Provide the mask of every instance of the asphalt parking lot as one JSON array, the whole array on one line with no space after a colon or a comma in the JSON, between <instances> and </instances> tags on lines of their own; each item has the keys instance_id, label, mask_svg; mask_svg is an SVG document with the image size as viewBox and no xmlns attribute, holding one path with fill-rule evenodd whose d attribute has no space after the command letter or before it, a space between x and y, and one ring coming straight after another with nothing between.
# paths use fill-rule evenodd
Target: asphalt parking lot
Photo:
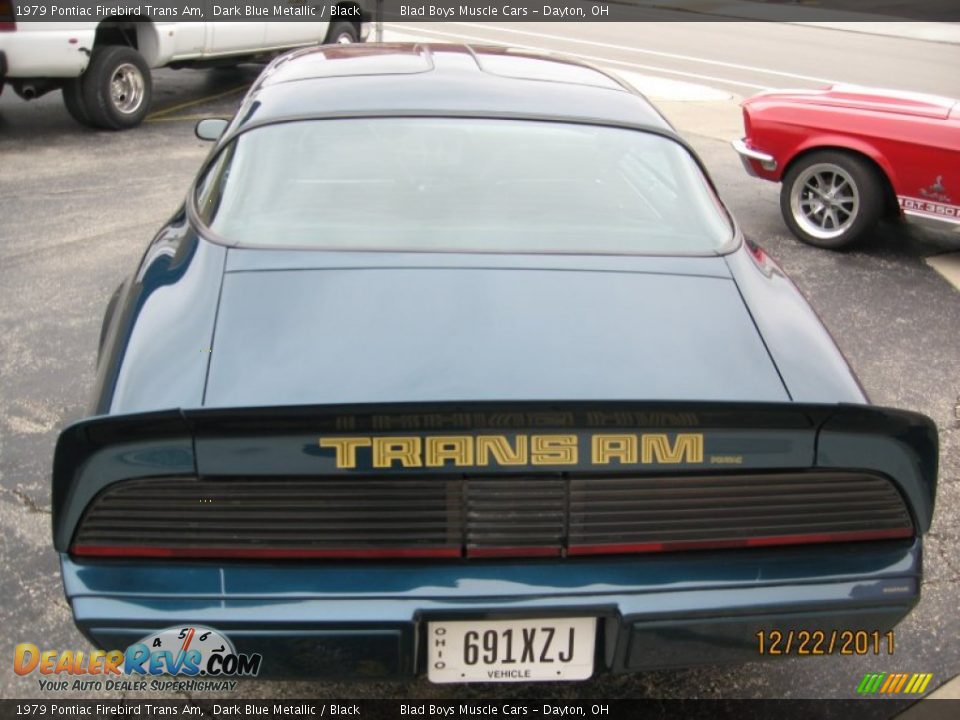
<instances>
[{"instance_id":1,"label":"asphalt parking lot","mask_svg":"<svg viewBox=\"0 0 960 720\"><path fill-rule=\"evenodd\" d=\"M94 132L74 126L60 102L59 92L27 105L6 91L0 99L0 527L5 540L0 546L0 627L5 628L0 667L0 692L4 698L37 696L36 679L16 677L9 662L17 642L33 642L50 649L86 648L86 642L74 628L61 589L57 558L50 545L49 468L58 430L84 415L92 384L101 314L112 291L134 267L153 233L174 212L209 146L192 135L196 118L230 114L259 68L244 67L234 71L158 71L154 112L143 127L127 133ZM354 685L250 681L241 685L236 697L421 697L425 698L544 697L851 697L863 673L881 671L934 672L935 686L960 672L960 621L955 608L960 569L960 363L960 293L924 261L929 256L960 250L960 237L892 225L882 227L865 247L846 253L831 253L804 246L787 234L779 215L776 186L747 178L728 143L737 118L735 101L662 102L662 107L702 155L722 194L747 233L778 260L809 298L857 372L873 402L920 411L932 417L941 429L941 479L933 531L926 539L926 576L921 604L897 629L895 657L826 657L596 679L586 684L446 687L425 682Z\"/></svg>"}]
</instances>

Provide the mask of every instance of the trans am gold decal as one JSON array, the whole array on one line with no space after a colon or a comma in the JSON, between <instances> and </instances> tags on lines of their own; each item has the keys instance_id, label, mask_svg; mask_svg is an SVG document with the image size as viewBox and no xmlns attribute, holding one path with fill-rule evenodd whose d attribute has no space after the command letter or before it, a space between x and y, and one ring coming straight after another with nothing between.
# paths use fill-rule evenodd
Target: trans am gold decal
<instances>
[{"instance_id":1,"label":"trans am gold decal","mask_svg":"<svg viewBox=\"0 0 960 720\"><path fill-rule=\"evenodd\" d=\"M337 469L354 469L358 467L358 458L362 450L373 468L415 468L511 466L567 466L580 464L582 456L592 465L698 464L704 461L703 433L676 433L673 438L664 433L607 433L590 435L581 453L581 440L576 434L544 434L516 435L512 439L504 435L371 436L319 438L319 448L334 450Z\"/></svg>"}]
</instances>

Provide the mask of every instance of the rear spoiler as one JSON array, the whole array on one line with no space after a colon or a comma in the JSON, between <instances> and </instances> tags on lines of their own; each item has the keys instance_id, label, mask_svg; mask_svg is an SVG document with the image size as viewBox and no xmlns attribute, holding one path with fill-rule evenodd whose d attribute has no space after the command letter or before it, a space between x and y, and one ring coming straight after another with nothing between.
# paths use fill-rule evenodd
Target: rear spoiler
<instances>
[{"instance_id":1,"label":"rear spoiler","mask_svg":"<svg viewBox=\"0 0 960 720\"><path fill-rule=\"evenodd\" d=\"M884 474L894 481L909 505L919 533L928 531L934 508L938 463L938 436L934 421L918 413L874 406L752 403L576 402L516 402L426 403L177 410L90 418L69 426L59 436L54 457L52 495L53 536L56 549L65 552L85 508L98 493L116 481L157 476L232 477L381 475L398 477L439 473L464 475L590 473L683 474L809 469L865 470Z\"/></svg>"}]
</instances>

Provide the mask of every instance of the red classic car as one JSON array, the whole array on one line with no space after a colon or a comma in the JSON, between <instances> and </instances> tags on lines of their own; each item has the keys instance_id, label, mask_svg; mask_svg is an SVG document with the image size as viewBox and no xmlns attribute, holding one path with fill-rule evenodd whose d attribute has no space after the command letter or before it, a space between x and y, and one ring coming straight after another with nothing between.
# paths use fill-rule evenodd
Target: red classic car
<instances>
[{"instance_id":1,"label":"red classic car","mask_svg":"<svg viewBox=\"0 0 960 720\"><path fill-rule=\"evenodd\" d=\"M911 220L928 221L949 230L960 231L960 101L936 96L859 87L835 85L826 89L764 92L743 102L745 137L732 143L750 174L782 184L780 202L782 214L790 230L803 241L823 248L842 248L864 237L882 217L902 215Z\"/></svg>"}]
</instances>

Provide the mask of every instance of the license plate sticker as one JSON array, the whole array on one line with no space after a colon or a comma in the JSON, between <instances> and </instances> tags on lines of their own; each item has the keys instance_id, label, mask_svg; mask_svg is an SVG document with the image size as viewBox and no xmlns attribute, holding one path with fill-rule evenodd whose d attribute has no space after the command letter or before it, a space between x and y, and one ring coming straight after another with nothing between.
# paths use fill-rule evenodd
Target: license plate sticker
<instances>
[{"instance_id":1,"label":"license plate sticker","mask_svg":"<svg viewBox=\"0 0 960 720\"><path fill-rule=\"evenodd\" d=\"M560 681L587 679L593 675L596 618L547 618L536 620L468 621L434 622L428 623L428 679L436 683Z\"/></svg>"}]
</instances>

